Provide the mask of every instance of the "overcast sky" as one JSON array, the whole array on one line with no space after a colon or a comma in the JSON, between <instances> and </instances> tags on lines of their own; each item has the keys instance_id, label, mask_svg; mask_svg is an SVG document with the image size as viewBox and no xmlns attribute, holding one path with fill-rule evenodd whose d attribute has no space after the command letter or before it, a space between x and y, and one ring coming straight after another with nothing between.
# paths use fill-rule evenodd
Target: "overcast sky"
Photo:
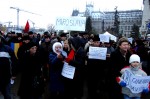
<instances>
[{"instance_id":1,"label":"overcast sky","mask_svg":"<svg viewBox=\"0 0 150 99\"><path fill-rule=\"evenodd\" d=\"M36 23L35 24L35 27L41 27L46 28L48 24L55 24L55 21L56 17L69 16L72 14L72 10L75 9L79 9L80 12L83 11L81 12L85 11L85 7L86 3L91 3L91 1L94 5L94 9L95 11L100 9L102 11L114 11L115 6L118 6L118 10L125 10L138 9L142 9L143 5L142 0L0 0L0 22L5 23L7 26L8 24L4 22L12 21L11 25L16 25L17 23L17 10L15 9L10 9L10 7L18 7L19 9L34 13L37 13L35 14L33 14L22 11L19 11L19 25L24 26L25 26L27 20L30 19L29 23L31 27L33 26L32 22ZM41 14L39 15L35 15L37 14Z\"/></svg>"}]
</instances>

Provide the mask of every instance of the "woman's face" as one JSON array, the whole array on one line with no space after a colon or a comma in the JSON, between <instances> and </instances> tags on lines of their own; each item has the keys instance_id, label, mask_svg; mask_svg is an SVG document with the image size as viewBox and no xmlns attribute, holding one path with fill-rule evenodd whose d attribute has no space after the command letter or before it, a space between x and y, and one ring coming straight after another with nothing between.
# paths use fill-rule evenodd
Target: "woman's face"
<instances>
[{"instance_id":1,"label":"woman's face","mask_svg":"<svg viewBox=\"0 0 150 99\"><path fill-rule=\"evenodd\" d=\"M66 50L69 46L68 42L64 42L64 47Z\"/></svg>"},{"instance_id":2,"label":"woman's face","mask_svg":"<svg viewBox=\"0 0 150 99\"><path fill-rule=\"evenodd\" d=\"M62 47L59 45L58 45L54 47L56 48L55 49L56 53L61 53L61 51Z\"/></svg>"},{"instance_id":3,"label":"woman's face","mask_svg":"<svg viewBox=\"0 0 150 99\"><path fill-rule=\"evenodd\" d=\"M37 50L37 46L34 46L29 49L30 53L31 54L35 54Z\"/></svg>"}]
</instances>

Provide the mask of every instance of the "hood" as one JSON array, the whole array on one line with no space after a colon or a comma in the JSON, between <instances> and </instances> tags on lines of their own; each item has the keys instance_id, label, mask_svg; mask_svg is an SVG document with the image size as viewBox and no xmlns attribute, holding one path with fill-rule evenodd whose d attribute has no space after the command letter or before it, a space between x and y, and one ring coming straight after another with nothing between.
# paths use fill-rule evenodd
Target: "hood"
<instances>
[{"instance_id":1,"label":"hood","mask_svg":"<svg viewBox=\"0 0 150 99\"><path fill-rule=\"evenodd\" d=\"M82 45L81 46L82 43L80 38L78 37L75 37L71 38L68 40L70 45L72 44L72 46L76 49L74 50L78 50Z\"/></svg>"},{"instance_id":2,"label":"hood","mask_svg":"<svg viewBox=\"0 0 150 99\"><path fill-rule=\"evenodd\" d=\"M57 54L56 50L55 49L56 46L61 46L61 49L59 50L63 50L62 45L60 42L55 42L52 47L53 52Z\"/></svg>"}]
</instances>

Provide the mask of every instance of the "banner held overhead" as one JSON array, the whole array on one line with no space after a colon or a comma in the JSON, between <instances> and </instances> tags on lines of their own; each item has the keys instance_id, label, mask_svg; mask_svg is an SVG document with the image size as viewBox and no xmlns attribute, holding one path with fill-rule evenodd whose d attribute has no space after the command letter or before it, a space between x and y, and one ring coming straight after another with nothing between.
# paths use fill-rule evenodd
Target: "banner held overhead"
<instances>
[{"instance_id":1,"label":"banner held overhead","mask_svg":"<svg viewBox=\"0 0 150 99\"><path fill-rule=\"evenodd\" d=\"M76 31L85 31L86 17L58 17L56 20L55 29L57 30L61 30Z\"/></svg>"}]
</instances>

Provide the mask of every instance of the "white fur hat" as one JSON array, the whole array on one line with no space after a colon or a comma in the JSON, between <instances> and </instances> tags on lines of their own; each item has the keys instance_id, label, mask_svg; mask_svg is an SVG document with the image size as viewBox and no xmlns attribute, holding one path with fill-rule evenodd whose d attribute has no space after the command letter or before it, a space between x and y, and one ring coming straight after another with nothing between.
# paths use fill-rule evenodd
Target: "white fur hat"
<instances>
[{"instance_id":1,"label":"white fur hat","mask_svg":"<svg viewBox=\"0 0 150 99\"><path fill-rule=\"evenodd\" d=\"M140 63L140 58L137 54L133 54L130 56L129 63L131 63L135 61Z\"/></svg>"}]
</instances>

